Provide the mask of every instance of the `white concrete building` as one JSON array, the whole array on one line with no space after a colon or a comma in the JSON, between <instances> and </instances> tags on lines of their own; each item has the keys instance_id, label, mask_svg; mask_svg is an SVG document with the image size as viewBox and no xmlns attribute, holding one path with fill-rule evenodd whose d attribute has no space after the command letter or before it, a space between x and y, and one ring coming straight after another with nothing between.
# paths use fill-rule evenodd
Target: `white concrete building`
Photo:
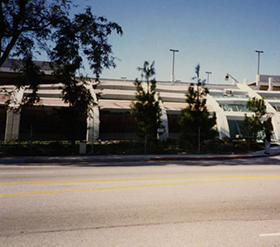
<instances>
[{"instance_id":1,"label":"white concrete building","mask_svg":"<svg viewBox=\"0 0 280 247\"><path fill-rule=\"evenodd\" d=\"M25 108L21 109L21 101L24 95L30 92L24 88L17 90L11 85L18 74L10 69L10 63L6 63L0 70L0 87L2 91L0 95L0 138L7 141L16 140L28 140L32 137L33 140L64 140L68 138L63 128L56 115L56 110L69 106L61 100L62 96L62 90L61 85L52 78L48 66L38 62L47 73L45 79L45 83L41 85L38 93L42 101L31 108ZM280 136L280 76L257 75L256 81L248 84L246 81L239 83L234 80L232 84L208 84L206 85L210 92L207 98L207 105L209 112L215 112L217 117L217 127L220 138L228 137L235 138L240 132L240 127L246 113L249 117L253 113L246 110L246 103L249 98L255 97L260 98L264 96L268 113L272 118L275 136L279 142ZM134 120L131 114L131 104L135 97L136 89L132 81L128 80L100 79L100 83L93 82L86 86L90 89L91 93L97 104L90 107L91 116L77 129L77 139L85 139L90 142L92 142L98 139L109 140L137 139ZM160 135L160 139L175 139L179 138L180 131L178 121L181 112L186 106L186 98L185 94L190 83L176 82L172 85L170 81L157 81L157 90L161 97L162 120L166 130L164 134ZM5 97L5 91L13 92L10 98ZM9 107L5 109L5 101L10 100Z\"/></svg>"}]
</instances>

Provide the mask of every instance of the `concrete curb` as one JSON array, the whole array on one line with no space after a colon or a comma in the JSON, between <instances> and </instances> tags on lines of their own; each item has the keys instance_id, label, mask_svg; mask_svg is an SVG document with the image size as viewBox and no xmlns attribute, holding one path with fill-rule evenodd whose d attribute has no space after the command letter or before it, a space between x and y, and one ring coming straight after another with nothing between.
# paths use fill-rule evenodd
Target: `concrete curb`
<instances>
[{"instance_id":1,"label":"concrete curb","mask_svg":"<svg viewBox=\"0 0 280 247\"><path fill-rule=\"evenodd\" d=\"M145 161L149 161L151 157L152 156L128 156L130 155L117 156L111 155L113 156L64 156L58 157L60 156L54 157L45 156L27 157L12 157L0 158L0 164L28 164L26 163L35 164L56 163L85 163L94 162L98 163L119 162L128 162Z\"/></svg>"},{"instance_id":2,"label":"concrete curb","mask_svg":"<svg viewBox=\"0 0 280 247\"><path fill-rule=\"evenodd\" d=\"M97 163L109 163L116 162L114 163L123 162L142 162L154 161L158 162L171 161L192 161L199 160L203 161L212 160L223 160L248 159L270 157L280 155L280 150L275 150L271 155L267 155L260 153L256 153L240 155L178 155L126 155L98 156L73 156L51 157L47 156L27 157L12 157L0 158L0 164L44 164L63 163L67 164L82 163L88 163L92 162Z\"/></svg>"},{"instance_id":3,"label":"concrete curb","mask_svg":"<svg viewBox=\"0 0 280 247\"><path fill-rule=\"evenodd\" d=\"M257 155L251 154L253 155L248 154L242 155L229 155L217 156L219 155L211 156L204 156L196 157L192 156L180 157L153 157L149 160L154 161L184 161L201 160L205 161L206 160L220 160L239 159L248 159L259 158L270 157L280 155L280 152L278 152L273 154L267 155Z\"/></svg>"},{"instance_id":4,"label":"concrete curb","mask_svg":"<svg viewBox=\"0 0 280 247\"><path fill-rule=\"evenodd\" d=\"M274 154L268 155L236 155L216 156L218 155L212 156L167 156L163 157L161 156L157 157L143 156L139 157L127 156L110 156L104 157L106 156L98 157L84 157L86 156L80 157L77 156L73 157L29 157L7 158L0 158L0 164L38 164L51 163L49 164L58 163L87 163L92 162L99 163L126 162L155 161L159 162L164 161L192 161L199 160L203 161L212 160L229 160L246 159L250 159L270 157L280 155L280 152Z\"/></svg>"}]
</instances>

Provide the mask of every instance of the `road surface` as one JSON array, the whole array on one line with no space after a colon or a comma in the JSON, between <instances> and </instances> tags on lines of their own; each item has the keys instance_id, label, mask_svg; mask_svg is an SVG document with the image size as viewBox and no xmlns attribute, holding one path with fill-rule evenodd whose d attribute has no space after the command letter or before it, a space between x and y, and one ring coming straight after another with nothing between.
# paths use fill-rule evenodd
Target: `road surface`
<instances>
[{"instance_id":1,"label":"road surface","mask_svg":"<svg viewBox=\"0 0 280 247\"><path fill-rule=\"evenodd\" d=\"M55 165L49 166L0 166L0 246L16 247L25 246L68 246L91 246L164 247L176 246L223 247L228 246L265 247L280 246L280 171L279 160L275 159L275 165L254 165L254 161L249 165L230 165L224 161L217 166L194 165L183 165L186 163L158 163L129 166L114 165L102 167L74 165L68 166Z\"/></svg>"}]
</instances>

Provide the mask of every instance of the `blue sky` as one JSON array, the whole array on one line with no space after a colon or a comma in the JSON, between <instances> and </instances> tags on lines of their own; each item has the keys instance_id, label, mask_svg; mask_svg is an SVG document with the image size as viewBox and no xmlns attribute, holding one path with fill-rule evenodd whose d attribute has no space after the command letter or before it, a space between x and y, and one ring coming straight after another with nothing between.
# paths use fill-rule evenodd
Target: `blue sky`
<instances>
[{"instance_id":1,"label":"blue sky","mask_svg":"<svg viewBox=\"0 0 280 247\"><path fill-rule=\"evenodd\" d=\"M172 54L169 50L170 48L179 50L175 58L175 80L190 81L194 74L196 65L200 62L201 70L201 79L206 79L206 71L213 72L210 76L210 83L232 83L223 81L227 72L241 82L246 78L250 82L256 79L258 56L255 50L261 50L265 52L261 54L260 74L280 75L280 0L274 0L167 0L72 0L82 8L88 5L92 7L92 12L98 16L105 16L108 20L116 22L123 28L124 33L121 37L114 34L109 37L109 42L113 47L114 56L118 58L116 69L104 70L101 78L107 78L120 79L120 77L126 77L133 80L140 77L137 67L142 66L145 60L155 61L156 77L158 81L163 80L167 81L171 80L172 64Z\"/></svg>"}]
</instances>

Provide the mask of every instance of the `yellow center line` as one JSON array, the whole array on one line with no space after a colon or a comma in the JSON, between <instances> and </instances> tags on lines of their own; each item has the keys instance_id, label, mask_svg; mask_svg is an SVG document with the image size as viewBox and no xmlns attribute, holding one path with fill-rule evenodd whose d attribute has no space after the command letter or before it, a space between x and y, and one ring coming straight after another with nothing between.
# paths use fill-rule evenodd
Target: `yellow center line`
<instances>
[{"instance_id":1,"label":"yellow center line","mask_svg":"<svg viewBox=\"0 0 280 247\"><path fill-rule=\"evenodd\" d=\"M177 177L165 177L145 178L139 178L119 179L107 179L87 180L78 180L58 181L42 181L22 182L10 182L0 183L0 185L20 185L49 184L57 184L74 183L78 183L105 182L109 182L130 181L138 181L159 180L172 180L193 179L212 179L221 178L225 179L234 178L276 178L274 179L280 178L280 175L249 175L243 176L239 175L241 176L197 176Z\"/></svg>"},{"instance_id":2,"label":"yellow center line","mask_svg":"<svg viewBox=\"0 0 280 247\"><path fill-rule=\"evenodd\" d=\"M179 182L173 183L150 184L121 186L103 187L92 188L80 189L64 190L54 191L44 191L30 192L10 193L0 194L0 197L8 197L15 196L30 195L51 194L60 193L81 192L97 191L104 190L124 189L135 188L152 187L167 186L176 185L195 184L212 183L221 182L242 181L257 180L262 179L260 180L269 179L280 179L280 176L253 176L249 177L244 176L243 178L225 179L207 180Z\"/></svg>"}]
</instances>

